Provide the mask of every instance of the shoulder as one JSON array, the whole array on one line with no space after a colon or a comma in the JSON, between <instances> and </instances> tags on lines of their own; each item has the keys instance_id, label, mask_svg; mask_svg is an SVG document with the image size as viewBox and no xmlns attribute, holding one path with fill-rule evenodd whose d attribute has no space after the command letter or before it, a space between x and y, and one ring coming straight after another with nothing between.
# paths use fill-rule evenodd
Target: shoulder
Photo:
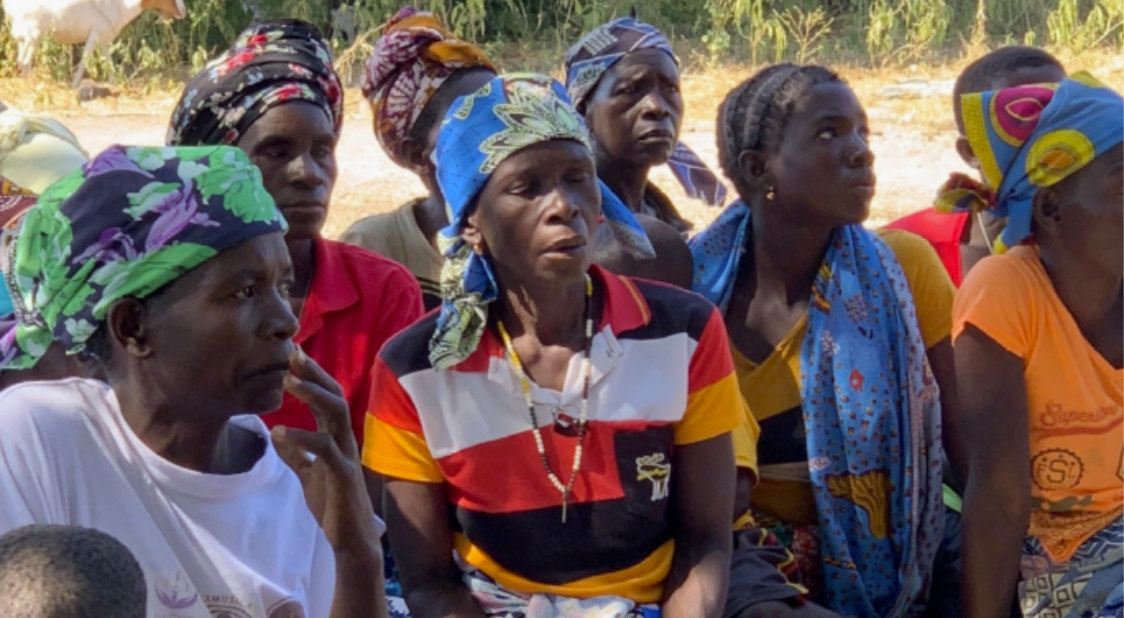
<instances>
[{"instance_id":1,"label":"shoulder","mask_svg":"<svg viewBox=\"0 0 1124 618\"><path fill-rule=\"evenodd\" d=\"M436 329L436 325L439 314L439 309L435 309L405 329L401 331L388 340L379 353L379 358L391 371L395 375L400 378L411 373L433 368L429 358L429 343Z\"/></svg>"},{"instance_id":2,"label":"shoulder","mask_svg":"<svg viewBox=\"0 0 1124 618\"><path fill-rule=\"evenodd\" d=\"M641 333L656 337L684 333L696 340L700 340L712 319L721 320L714 305L698 294L669 284L643 279L620 277L623 282L634 287L646 305L650 316L647 324L640 329Z\"/></svg>"},{"instance_id":3,"label":"shoulder","mask_svg":"<svg viewBox=\"0 0 1124 618\"><path fill-rule=\"evenodd\" d=\"M394 235L398 233L399 210L412 207L412 202L396 210L366 217L356 221L347 228L340 236L340 240L345 243L378 249L386 244L388 235Z\"/></svg>"},{"instance_id":4,"label":"shoulder","mask_svg":"<svg viewBox=\"0 0 1124 618\"><path fill-rule=\"evenodd\" d=\"M352 278L359 282L359 290L377 290L381 292L384 285L399 285L407 286L415 281L413 277L404 266L366 248L337 241L322 239L323 251L343 266Z\"/></svg>"},{"instance_id":5,"label":"shoulder","mask_svg":"<svg viewBox=\"0 0 1124 618\"><path fill-rule=\"evenodd\" d=\"M968 274L963 283L959 295L965 298L984 295L1024 300L1046 291L1041 284L1049 282L1038 259L1037 250L1026 245L1014 248L1003 254L989 256L978 262Z\"/></svg>"},{"instance_id":6,"label":"shoulder","mask_svg":"<svg viewBox=\"0 0 1124 618\"><path fill-rule=\"evenodd\" d=\"M109 387L103 383L90 380L72 378L53 382L30 382L14 385L0 393L0 424L4 429L0 433L0 444L20 445L25 446L31 442L39 442L44 439L75 438L87 424L88 419L97 413L92 408L99 401L103 401Z\"/></svg>"},{"instance_id":7,"label":"shoulder","mask_svg":"<svg viewBox=\"0 0 1124 618\"><path fill-rule=\"evenodd\" d=\"M889 223L882 229L887 230L899 230L908 232L918 235L934 245L951 244L960 244L964 229L970 218L970 213L941 213L930 207L904 216Z\"/></svg>"},{"instance_id":8,"label":"shoulder","mask_svg":"<svg viewBox=\"0 0 1124 618\"><path fill-rule=\"evenodd\" d=\"M880 229L875 233L893 252L902 265L918 263L925 263L932 260L939 266L939 260L930 242L924 238L912 232L899 229Z\"/></svg>"}]
</instances>

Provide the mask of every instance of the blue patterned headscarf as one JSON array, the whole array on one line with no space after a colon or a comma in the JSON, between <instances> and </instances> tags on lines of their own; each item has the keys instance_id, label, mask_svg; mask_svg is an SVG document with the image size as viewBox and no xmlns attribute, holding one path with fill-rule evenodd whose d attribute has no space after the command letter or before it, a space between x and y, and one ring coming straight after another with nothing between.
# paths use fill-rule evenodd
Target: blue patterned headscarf
<instances>
[{"instance_id":1,"label":"blue patterned headscarf","mask_svg":"<svg viewBox=\"0 0 1124 618\"><path fill-rule=\"evenodd\" d=\"M837 612L862 618L914 618L923 614L935 552L942 536L941 439L939 390L928 363L909 285L893 252L881 239L858 224L836 228L811 290L807 330L802 343L800 389L810 477L817 509L827 605ZM752 228L751 210L740 200L726 209L716 221L689 242L696 269L693 289L726 311Z\"/></svg>"},{"instance_id":2,"label":"blue patterned headscarf","mask_svg":"<svg viewBox=\"0 0 1124 618\"><path fill-rule=\"evenodd\" d=\"M575 44L566 54L566 87L575 106L580 106L590 95L604 74L615 64L628 54L643 49L657 49L666 53L678 65L678 61L667 38L656 27L631 17L624 17L613 20L594 29ZM689 197L699 199L712 206L722 206L725 202L726 188L713 173L689 147L680 142L676 146L667 164Z\"/></svg>"},{"instance_id":3,"label":"blue patterned headscarf","mask_svg":"<svg viewBox=\"0 0 1124 618\"><path fill-rule=\"evenodd\" d=\"M991 191L954 178L941 189L936 208L948 212L993 207L995 215L1007 218L1007 226L995 241L994 249L1001 253L1029 238L1031 233L1033 197L1039 188L1052 186L1092 162L1096 157L1124 140L1124 98L1085 72L1073 75L1059 84L1026 85L994 91L965 94L960 101L969 145L979 159L985 180Z\"/></svg>"},{"instance_id":4,"label":"blue patterned headscarf","mask_svg":"<svg viewBox=\"0 0 1124 618\"><path fill-rule=\"evenodd\" d=\"M441 278L442 307L430 347L430 360L436 368L449 368L466 359L477 347L487 322L487 305L498 297L499 290L487 256L476 255L460 235L470 206L497 167L510 156L527 147L550 140L574 140L590 149L588 131L559 83L547 76L532 74L515 74L496 77L474 93L456 100L446 113L432 157L436 167L437 179L446 201L450 224L440 232L438 240L445 257ZM599 180L601 191L602 225L607 225L615 239L638 257L654 258L654 252L642 228L625 205Z\"/></svg>"},{"instance_id":5,"label":"blue patterned headscarf","mask_svg":"<svg viewBox=\"0 0 1124 618\"><path fill-rule=\"evenodd\" d=\"M258 235L286 230L286 223L263 185L260 173L242 150L234 147L135 147L113 146L49 187L24 216L16 238L8 275L18 323L7 335L6 354L0 358L0 369L24 369L34 366L54 340L62 344L71 355L83 351L90 336L100 328L112 303L124 297L144 298L167 285L201 263Z\"/></svg>"}]
</instances>

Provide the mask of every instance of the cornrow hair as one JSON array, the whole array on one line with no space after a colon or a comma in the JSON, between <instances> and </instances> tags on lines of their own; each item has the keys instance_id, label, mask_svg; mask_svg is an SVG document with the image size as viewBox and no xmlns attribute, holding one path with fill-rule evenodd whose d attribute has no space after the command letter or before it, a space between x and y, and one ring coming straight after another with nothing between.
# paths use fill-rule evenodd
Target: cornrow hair
<instances>
[{"instance_id":1,"label":"cornrow hair","mask_svg":"<svg viewBox=\"0 0 1124 618\"><path fill-rule=\"evenodd\" d=\"M822 83L843 81L837 74L822 66L784 63L767 67L736 87L726 97L719 109L717 133L719 158L722 169L741 194L745 192L745 183L738 165L738 157L745 151L769 152L777 147L797 102L810 87Z\"/></svg>"}]
</instances>

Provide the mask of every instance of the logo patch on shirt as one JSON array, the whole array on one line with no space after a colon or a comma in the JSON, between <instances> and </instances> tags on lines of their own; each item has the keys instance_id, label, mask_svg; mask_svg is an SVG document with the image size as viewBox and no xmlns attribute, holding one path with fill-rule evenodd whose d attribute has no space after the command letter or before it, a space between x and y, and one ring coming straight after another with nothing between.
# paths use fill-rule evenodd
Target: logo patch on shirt
<instances>
[{"instance_id":1,"label":"logo patch on shirt","mask_svg":"<svg viewBox=\"0 0 1124 618\"><path fill-rule=\"evenodd\" d=\"M667 498L669 494L670 473L671 465L666 460L665 454L660 452L636 457L637 481L650 481L652 485L651 501L655 502Z\"/></svg>"},{"instance_id":2,"label":"logo patch on shirt","mask_svg":"<svg viewBox=\"0 0 1124 618\"><path fill-rule=\"evenodd\" d=\"M155 596L164 607L171 610L181 610L189 608L195 604L198 599L198 595L186 573L178 572L171 575L157 574L154 579Z\"/></svg>"},{"instance_id":3,"label":"logo patch on shirt","mask_svg":"<svg viewBox=\"0 0 1124 618\"><path fill-rule=\"evenodd\" d=\"M1084 470L1083 461L1073 452L1063 449L1049 449L1035 454L1032 460L1032 477L1035 484L1040 488L1044 490L1066 489L1076 487L1082 478Z\"/></svg>"}]
</instances>

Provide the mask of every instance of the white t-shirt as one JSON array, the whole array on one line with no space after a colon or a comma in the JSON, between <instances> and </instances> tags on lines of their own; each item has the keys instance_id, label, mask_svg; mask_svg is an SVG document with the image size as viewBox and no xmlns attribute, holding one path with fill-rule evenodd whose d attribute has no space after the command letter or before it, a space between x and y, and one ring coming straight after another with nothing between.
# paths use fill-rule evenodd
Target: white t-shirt
<instances>
[{"instance_id":1,"label":"white t-shirt","mask_svg":"<svg viewBox=\"0 0 1124 618\"><path fill-rule=\"evenodd\" d=\"M266 438L266 452L247 473L215 476L185 469L160 457L140 441L124 421L114 393L105 383L71 378L65 381L21 384L0 393L0 533L32 523L80 525L101 530L119 539L134 553L146 576L149 618L326 618L330 612L335 580L335 564L332 550L305 502L299 481L274 451L264 423L255 416L237 416L230 421Z\"/></svg>"}]
</instances>

